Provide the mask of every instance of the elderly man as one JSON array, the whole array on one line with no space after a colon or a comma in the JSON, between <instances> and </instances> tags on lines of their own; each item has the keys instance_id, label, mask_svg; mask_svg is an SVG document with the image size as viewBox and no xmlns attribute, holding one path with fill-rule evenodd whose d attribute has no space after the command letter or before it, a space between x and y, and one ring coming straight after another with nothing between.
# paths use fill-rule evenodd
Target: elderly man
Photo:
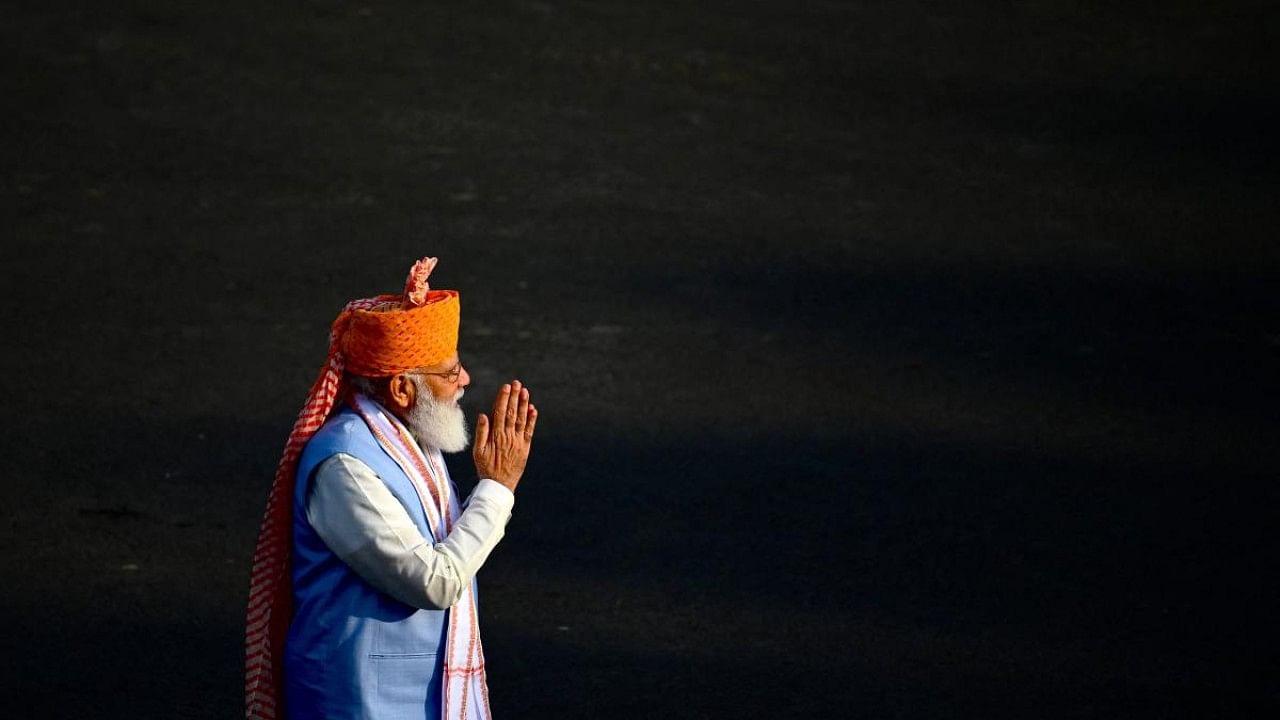
<instances>
[{"instance_id":1,"label":"elderly man","mask_svg":"<svg viewBox=\"0 0 1280 720\"><path fill-rule=\"evenodd\" d=\"M460 504L441 453L462 451L468 444L466 421L457 403L471 379L456 354L460 296L454 291L429 289L427 279L437 260L426 257L412 268L404 293L350 302L333 324L329 357L293 429L272 488L252 570L246 641L246 707L249 718L412 718L487 719L489 710L473 577L503 534L526 462L538 414L518 380L499 388L490 417L478 415L473 456L479 482L470 497Z\"/></svg>"}]
</instances>

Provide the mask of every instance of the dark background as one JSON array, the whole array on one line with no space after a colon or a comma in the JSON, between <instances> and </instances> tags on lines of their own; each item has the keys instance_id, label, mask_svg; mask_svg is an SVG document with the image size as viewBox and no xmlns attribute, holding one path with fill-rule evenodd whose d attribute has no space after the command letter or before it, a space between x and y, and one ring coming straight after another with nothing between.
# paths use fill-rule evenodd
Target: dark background
<instances>
[{"instance_id":1,"label":"dark background","mask_svg":"<svg viewBox=\"0 0 1280 720\"><path fill-rule=\"evenodd\" d=\"M1277 182L1277 21L1266 3L948 2L124 2L4 4L0 120L5 425L0 447L0 671L4 717L236 717L241 713L243 613L250 557L271 477L290 424L325 353L327 325L347 299L398 290L416 257L441 256L433 282L463 293L461 351L473 376L469 416L512 376L529 383L541 412L539 435L507 536L480 575L493 710L499 718L797 717L1265 717L1277 711L1276 560L1267 549L1276 503L1280 323ZM466 490L475 475L462 455L451 464Z\"/></svg>"}]
</instances>

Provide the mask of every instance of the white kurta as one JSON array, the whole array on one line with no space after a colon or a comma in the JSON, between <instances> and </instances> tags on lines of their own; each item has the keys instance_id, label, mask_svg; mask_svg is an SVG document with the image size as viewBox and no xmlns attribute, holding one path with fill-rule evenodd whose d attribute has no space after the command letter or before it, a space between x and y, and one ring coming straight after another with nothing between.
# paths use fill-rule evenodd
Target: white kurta
<instances>
[{"instance_id":1,"label":"white kurta","mask_svg":"<svg viewBox=\"0 0 1280 720\"><path fill-rule=\"evenodd\" d=\"M446 609L456 602L503 535L514 504L514 494L498 482L482 478L464 506L464 510L444 541L432 544L430 537L424 537L395 496L367 465L349 454L340 453L323 462L317 469L306 504L307 519L330 549L370 585L406 604L419 608ZM445 465L436 451L437 468Z\"/></svg>"}]
</instances>

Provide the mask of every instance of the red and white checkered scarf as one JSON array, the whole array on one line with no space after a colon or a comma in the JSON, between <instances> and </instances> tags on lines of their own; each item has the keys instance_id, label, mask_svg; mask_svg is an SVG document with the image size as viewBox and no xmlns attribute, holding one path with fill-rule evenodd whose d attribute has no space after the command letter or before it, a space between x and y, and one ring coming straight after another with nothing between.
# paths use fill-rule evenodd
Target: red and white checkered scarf
<instances>
[{"instance_id":1,"label":"red and white checkered scarf","mask_svg":"<svg viewBox=\"0 0 1280 720\"><path fill-rule=\"evenodd\" d=\"M292 509L297 464L304 447L330 416L343 389L344 361L338 346L350 310L373 308L382 299L366 298L349 302L331 328L329 352L325 364L313 385L290 433L271 488L253 559L246 623L246 716L252 720L270 720L283 715L283 650L292 612L292 590L289 563L292 538Z\"/></svg>"}]
</instances>

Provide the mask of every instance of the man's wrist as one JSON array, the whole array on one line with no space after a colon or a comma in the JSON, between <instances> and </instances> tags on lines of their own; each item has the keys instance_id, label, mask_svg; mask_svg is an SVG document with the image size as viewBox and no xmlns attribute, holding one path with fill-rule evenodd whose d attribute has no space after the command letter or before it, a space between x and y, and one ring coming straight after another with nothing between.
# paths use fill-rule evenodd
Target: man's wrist
<instances>
[{"instance_id":1,"label":"man's wrist","mask_svg":"<svg viewBox=\"0 0 1280 720\"><path fill-rule=\"evenodd\" d=\"M509 511L514 504L514 492L501 482L490 478L481 478L472 494L472 502L478 500L493 503Z\"/></svg>"}]
</instances>

